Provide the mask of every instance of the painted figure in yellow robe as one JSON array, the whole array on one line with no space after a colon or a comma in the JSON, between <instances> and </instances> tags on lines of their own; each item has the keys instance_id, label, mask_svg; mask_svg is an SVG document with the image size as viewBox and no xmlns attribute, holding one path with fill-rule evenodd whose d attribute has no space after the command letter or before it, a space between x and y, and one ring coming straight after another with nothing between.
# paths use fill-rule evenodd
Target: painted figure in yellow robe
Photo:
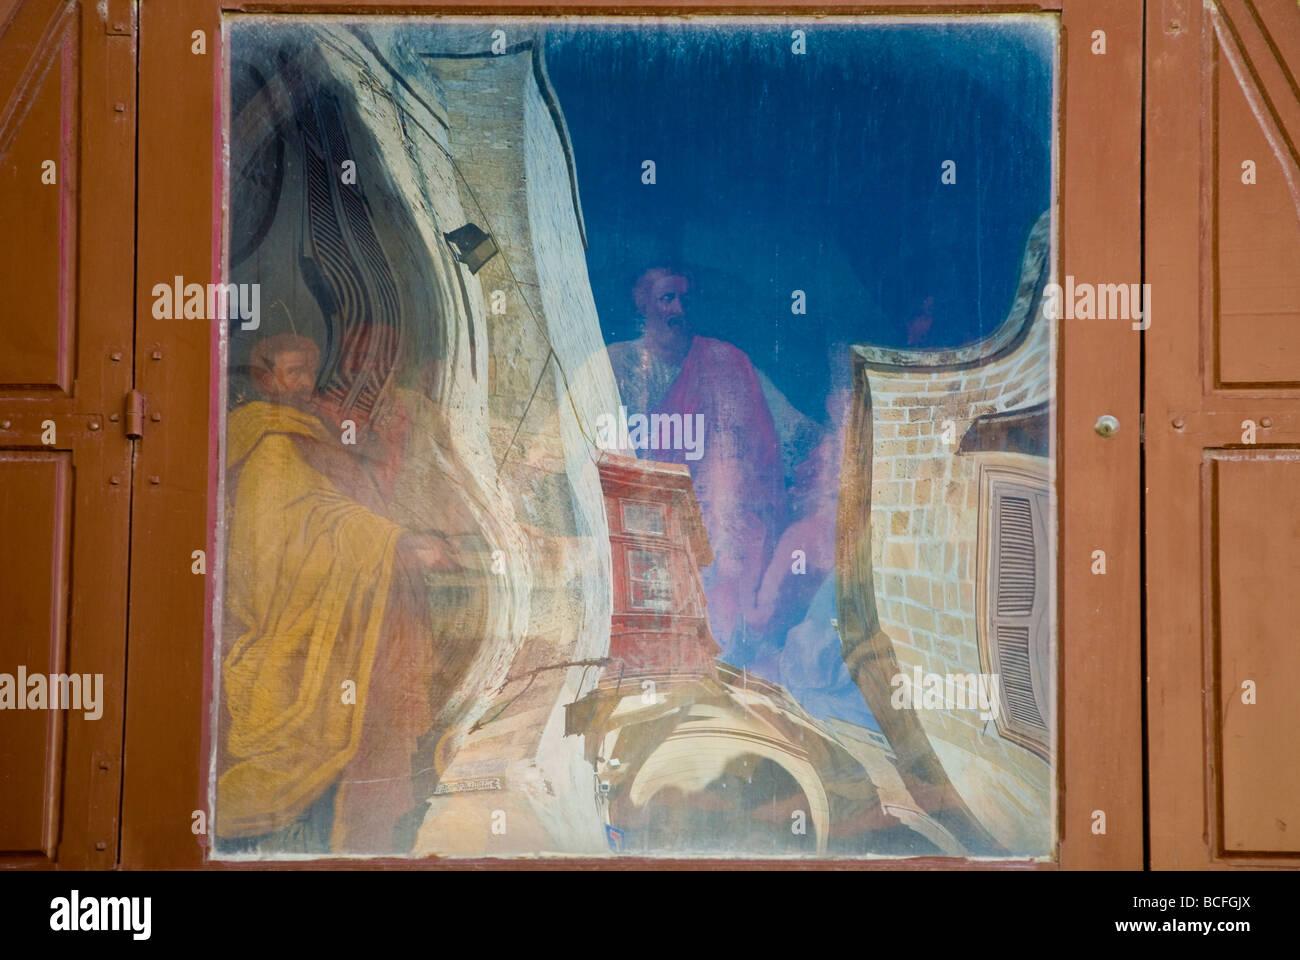
<instances>
[{"instance_id":1,"label":"painted figure in yellow robe","mask_svg":"<svg viewBox=\"0 0 1300 960\"><path fill-rule=\"evenodd\" d=\"M381 488L313 393L320 351L311 339L283 333L260 342L251 353L252 377L263 399L238 407L228 416L226 510L228 537L221 674L221 707L216 819L219 851L403 853L400 834L424 798L413 796L411 759L431 723L430 678L436 671L424 577L461 569L450 544L435 534L411 532L392 520Z\"/></svg>"}]
</instances>

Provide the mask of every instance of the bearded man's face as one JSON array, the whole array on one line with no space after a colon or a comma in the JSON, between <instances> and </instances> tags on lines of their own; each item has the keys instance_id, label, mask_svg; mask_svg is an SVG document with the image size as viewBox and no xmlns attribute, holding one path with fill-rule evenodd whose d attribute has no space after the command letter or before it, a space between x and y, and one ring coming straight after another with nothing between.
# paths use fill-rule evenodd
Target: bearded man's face
<instances>
[{"instance_id":1,"label":"bearded man's face","mask_svg":"<svg viewBox=\"0 0 1300 960\"><path fill-rule=\"evenodd\" d=\"M690 325L686 315L689 304L689 283L686 278L678 275L667 275L654 278L649 293L643 305L643 314L647 321L660 324L671 329L685 329Z\"/></svg>"},{"instance_id":2,"label":"bearded man's face","mask_svg":"<svg viewBox=\"0 0 1300 960\"><path fill-rule=\"evenodd\" d=\"M271 371L258 371L256 379L260 389L273 401L300 409L306 409L310 404L315 387L317 358L307 350L288 350L277 354Z\"/></svg>"}]
</instances>

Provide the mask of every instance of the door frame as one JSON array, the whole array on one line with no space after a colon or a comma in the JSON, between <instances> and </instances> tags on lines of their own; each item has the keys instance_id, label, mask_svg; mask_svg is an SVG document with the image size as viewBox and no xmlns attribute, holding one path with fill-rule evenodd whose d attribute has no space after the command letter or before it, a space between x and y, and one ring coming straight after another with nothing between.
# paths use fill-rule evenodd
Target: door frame
<instances>
[{"instance_id":1,"label":"door frame","mask_svg":"<svg viewBox=\"0 0 1300 960\"><path fill-rule=\"evenodd\" d=\"M140 0L138 245L136 281L137 381L161 419L140 442L132 539L130 648L120 863L126 867L205 867L207 838L195 832L195 812L207 810L208 743L206 733L213 639L207 612L215 596L216 454L208 424L217 413L212 386L223 372L205 325L153 318L151 287L177 275L212 278L221 244L223 13L441 13L537 15L594 10L584 4L525 6L457 0L435 4L397 0ZM1142 868L1144 845L1142 769L1139 335L1125 321L1062 322L1057 347L1058 608L1058 864L1007 863L1021 868ZM1129 0L966 0L853 5L797 0L782 5L606 2L595 12L788 14L802 10L849 14L1055 12L1062 16L1061 96L1058 121L1058 274L1118 283L1140 278L1142 6ZM988 868L988 861L839 859L793 864L808 869ZM648 866L700 869L761 865L753 860L571 859L554 866L613 869ZM363 862L386 867L536 866L535 862L385 859ZM1117 416L1123 428L1104 439L1092 427L1101 414ZM1092 552L1102 548L1110 559L1106 576L1091 574ZM207 550L209 575L191 573L193 550ZM192 34L205 31L206 55L191 54ZM1091 53L1097 29L1106 32L1106 53ZM321 860L311 865L356 867L360 861ZM1094 832L1096 811L1105 813L1105 833Z\"/></svg>"}]
</instances>

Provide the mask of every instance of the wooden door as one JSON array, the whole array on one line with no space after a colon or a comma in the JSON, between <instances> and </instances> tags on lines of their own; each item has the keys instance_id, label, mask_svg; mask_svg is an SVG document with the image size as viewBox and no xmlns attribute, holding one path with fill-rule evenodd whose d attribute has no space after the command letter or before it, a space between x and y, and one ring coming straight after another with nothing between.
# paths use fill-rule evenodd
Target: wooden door
<instances>
[{"instance_id":1,"label":"wooden door","mask_svg":"<svg viewBox=\"0 0 1300 960\"><path fill-rule=\"evenodd\" d=\"M1146 344L1146 489L1150 858L1152 867L1300 866L1300 649L1295 628L1300 560L1300 240L1300 6L1290 0L1166 0L1148 5L1146 272L1156 306Z\"/></svg>"},{"instance_id":2,"label":"wooden door","mask_svg":"<svg viewBox=\"0 0 1300 960\"><path fill-rule=\"evenodd\" d=\"M132 250L134 218L135 60L133 12L129 3L12 0L0 4L0 200L5 228L0 270L0 554L0 675L8 676L0 680L0 866L113 867L117 858L127 604L126 591L133 441L127 437L126 397L132 386ZM66 685L50 676L77 676Z\"/></svg>"}]
</instances>

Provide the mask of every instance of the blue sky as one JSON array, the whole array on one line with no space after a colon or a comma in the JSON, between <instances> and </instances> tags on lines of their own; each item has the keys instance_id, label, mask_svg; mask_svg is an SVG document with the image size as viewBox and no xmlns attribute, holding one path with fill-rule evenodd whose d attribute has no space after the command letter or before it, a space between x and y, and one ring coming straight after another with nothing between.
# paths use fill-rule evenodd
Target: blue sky
<instances>
[{"instance_id":1,"label":"blue sky","mask_svg":"<svg viewBox=\"0 0 1300 960\"><path fill-rule=\"evenodd\" d=\"M798 24L739 29L678 22L656 27L572 26L547 29L546 62L573 140L589 244L588 267L607 340L628 339L636 332L629 287L645 264L664 259L683 262L695 272L695 329L740 345L806 415L820 417L828 344L840 340L905 346L909 322L928 311L932 321L922 346L953 346L977 339L997 327L1012 302L1027 231L1050 202L1053 31L1050 18L995 23L968 19L869 26ZM791 293L798 288L807 294L807 315L791 315ZM806 31L807 53L792 55L790 34L796 27ZM642 161L656 161L657 184L641 184ZM956 184L939 182L944 160L956 162Z\"/></svg>"}]
</instances>

